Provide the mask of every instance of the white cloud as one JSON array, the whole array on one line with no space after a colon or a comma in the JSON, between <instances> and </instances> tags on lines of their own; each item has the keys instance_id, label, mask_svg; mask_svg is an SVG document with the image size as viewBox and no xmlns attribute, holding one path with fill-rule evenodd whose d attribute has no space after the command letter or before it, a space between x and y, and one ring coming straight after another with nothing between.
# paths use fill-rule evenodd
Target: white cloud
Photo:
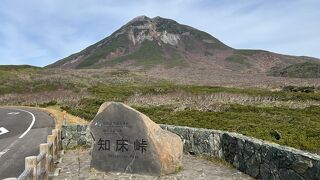
<instances>
[{"instance_id":1,"label":"white cloud","mask_svg":"<svg viewBox=\"0 0 320 180\"><path fill-rule=\"evenodd\" d=\"M105 37L136 16L141 15L146 15L151 17L160 16L176 20L181 23L196 27L201 30L206 31L232 47L239 48L245 48L264 49L280 53L320 57L320 46L317 45L320 40L320 22L318 18L320 14L317 8L320 4L318 0L304 0L280 1L272 0L268 1L256 0L232 0L220 1L198 0L164 0L160 1L152 0L123 1L109 0L83 0L73 1L51 0L31 0L27 1L9 0L3 0L0 9L0 56L0 64L30 64L43 66L76 52Z\"/></svg>"}]
</instances>

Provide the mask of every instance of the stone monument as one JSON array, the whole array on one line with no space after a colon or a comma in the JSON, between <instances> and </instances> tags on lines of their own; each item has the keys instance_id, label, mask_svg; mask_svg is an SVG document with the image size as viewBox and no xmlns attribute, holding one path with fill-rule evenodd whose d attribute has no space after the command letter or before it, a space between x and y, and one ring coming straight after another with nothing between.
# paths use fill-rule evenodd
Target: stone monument
<instances>
[{"instance_id":1,"label":"stone monument","mask_svg":"<svg viewBox=\"0 0 320 180\"><path fill-rule=\"evenodd\" d=\"M96 116L89 126L94 142L92 149L91 167L101 171L108 172L113 171L117 172L132 173L152 175L160 175L169 174L174 172L182 166L181 162L183 151L183 144L179 136L168 131L163 130L160 126L152 121L145 115L122 103L111 102L107 102L102 104Z\"/></svg>"}]
</instances>

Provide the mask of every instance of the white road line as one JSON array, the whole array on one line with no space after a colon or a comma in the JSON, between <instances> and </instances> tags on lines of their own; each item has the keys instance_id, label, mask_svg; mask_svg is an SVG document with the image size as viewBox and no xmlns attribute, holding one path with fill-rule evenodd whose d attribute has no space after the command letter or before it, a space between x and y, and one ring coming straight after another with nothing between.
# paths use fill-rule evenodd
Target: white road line
<instances>
[{"instance_id":1,"label":"white road line","mask_svg":"<svg viewBox=\"0 0 320 180\"><path fill-rule=\"evenodd\" d=\"M2 135L8 133L9 131L3 127L0 127L0 135Z\"/></svg>"},{"instance_id":2,"label":"white road line","mask_svg":"<svg viewBox=\"0 0 320 180\"><path fill-rule=\"evenodd\" d=\"M7 114L11 115L16 115L21 113L19 112L11 112Z\"/></svg>"},{"instance_id":3,"label":"white road line","mask_svg":"<svg viewBox=\"0 0 320 180\"><path fill-rule=\"evenodd\" d=\"M34 114L28 111L19 109L14 109L16 110L25 112L31 115L32 117L32 122L26 131L19 137L20 139L24 137L31 129L33 126L35 122L35 118ZM3 150L5 151L0 152L0 158L11 149L6 148L8 149ZM0 129L0 136L2 131L3 133L4 131L3 132L4 128L2 129L1 130L2 126ZM12 144L8 147L10 147L14 144Z\"/></svg>"},{"instance_id":4,"label":"white road line","mask_svg":"<svg viewBox=\"0 0 320 180\"><path fill-rule=\"evenodd\" d=\"M32 122L26 131L19 137L20 139L24 137L31 129L33 126L35 122L35 118L34 114L28 111L20 109L15 109L21 111L28 113L32 116Z\"/></svg>"}]
</instances>

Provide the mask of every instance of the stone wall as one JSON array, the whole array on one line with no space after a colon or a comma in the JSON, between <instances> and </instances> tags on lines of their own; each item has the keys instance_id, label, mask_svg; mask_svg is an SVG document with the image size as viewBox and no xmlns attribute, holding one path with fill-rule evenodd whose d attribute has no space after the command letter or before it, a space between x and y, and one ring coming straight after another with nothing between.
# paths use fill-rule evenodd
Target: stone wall
<instances>
[{"instance_id":1,"label":"stone wall","mask_svg":"<svg viewBox=\"0 0 320 180\"><path fill-rule=\"evenodd\" d=\"M79 147L91 147L92 143L93 143L93 139L91 135L89 130L88 125L62 125L61 130L62 128L62 139L63 149L73 149Z\"/></svg>"},{"instance_id":2,"label":"stone wall","mask_svg":"<svg viewBox=\"0 0 320 180\"><path fill-rule=\"evenodd\" d=\"M222 158L231 164L239 170L255 178L268 179L320 179L320 156L302 151L293 148L277 145L279 144L270 143L260 140L235 133L204 129L193 128L167 125L160 125L164 128L179 135L183 139L184 145L184 151L196 154L203 154Z\"/></svg>"},{"instance_id":3,"label":"stone wall","mask_svg":"<svg viewBox=\"0 0 320 180\"><path fill-rule=\"evenodd\" d=\"M267 142L235 133L213 130L178 126L166 125L159 125L164 129L170 131L179 135L183 141L184 145L184 152L197 155L200 154L222 158L239 170L253 177L263 179L290 179L320 180L320 156L296 149ZM63 144L65 149L74 148L78 146L91 146L93 140L90 135L87 126L75 125L77 126L63 126Z\"/></svg>"}]
</instances>

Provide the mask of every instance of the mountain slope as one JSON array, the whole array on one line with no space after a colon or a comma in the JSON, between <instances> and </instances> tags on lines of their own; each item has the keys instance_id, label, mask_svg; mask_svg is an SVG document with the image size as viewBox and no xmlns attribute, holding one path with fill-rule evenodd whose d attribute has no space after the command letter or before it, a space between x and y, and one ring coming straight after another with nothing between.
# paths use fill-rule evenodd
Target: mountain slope
<instances>
[{"instance_id":1,"label":"mountain slope","mask_svg":"<svg viewBox=\"0 0 320 180\"><path fill-rule=\"evenodd\" d=\"M183 61L186 52L191 52L204 53L215 49L222 50L232 49L207 33L197 30L191 27L179 24L175 21L158 17L151 19L145 16L141 16L134 19L125 25L108 37L89 47L78 53L72 55L48 66L49 67L83 68L91 68L114 65L117 61L124 62L130 60L135 60L139 66L151 66L155 64L176 64Z\"/></svg>"},{"instance_id":2,"label":"mountain slope","mask_svg":"<svg viewBox=\"0 0 320 180\"><path fill-rule=\"evenodd\" d=\"M305 63L300 63L292 65L289 66L284 68L278 69L275 68L270 71L271 74L275 76L287 77L304 78L319 78L320 76L320 63L304 62Z\"/></svg>"},{"instance_id":3,"label":"mountain slope","mask_svg":"<svg viewBox=\"0 0 320 180\"><path fill-rule=\"evenodd\" d=\"M0 65L0 70L8 70L6 71L15 70L30 69L40 69L40 67L33 66L29 65Z\"/></svg>"},{"instance_id":4,"label":"mountain slope","mask_svg":"<svg viewBox=\"0 0 320 180\"><path fill-rule=\"evenodd\" d=\"M144 16L140 16L135 18L109 36L79 52L60 60L55 63L48 66L50 68L72 68L77 69L119 67L117 68L136 69L152 69L162 67L166 69L179 67L181 72L186 68L197 70L205 69L211 72L229 72L256 73L273 74L269 72L276 68L284 68L299 63L317 61L317 59L305 57L300 57L283 55L261 50L240 50L231 48L209 34L186 25L179 24L176 21L159 17L151 18Z\"/></svg>"}]
</instances>

